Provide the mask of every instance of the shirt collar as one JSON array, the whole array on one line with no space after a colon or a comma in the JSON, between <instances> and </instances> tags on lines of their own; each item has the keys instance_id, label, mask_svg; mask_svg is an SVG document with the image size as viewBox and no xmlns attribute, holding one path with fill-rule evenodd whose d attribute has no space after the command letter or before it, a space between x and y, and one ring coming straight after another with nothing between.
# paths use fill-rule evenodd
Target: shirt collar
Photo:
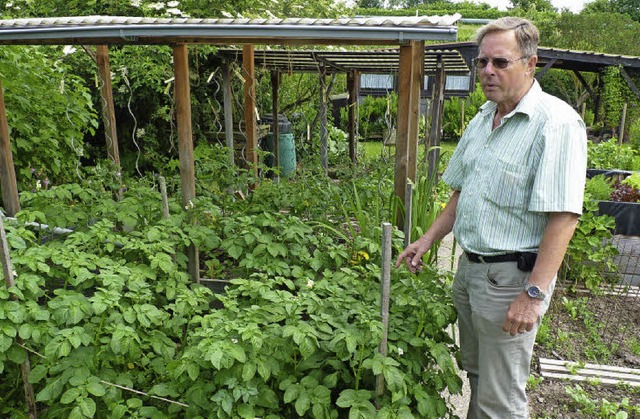
<instances>
[{"instance_id":1,"label":"shirt collar","mask_svg":"<svg viewBox=\"0 0 640 419\"><path fill-rule=\"evenodd\" d=\"M534 114L536 104L540 95L542 94L542 90L537 80L534 77L533 83L530 89L520 101L514 110L504 117L507 118L517 113L522 113L530 117ZM493 115L497 107L496 103L492 101L488 101L481 106L480 110L484 115L488 114Z\"/></svg>"}]
</instances>

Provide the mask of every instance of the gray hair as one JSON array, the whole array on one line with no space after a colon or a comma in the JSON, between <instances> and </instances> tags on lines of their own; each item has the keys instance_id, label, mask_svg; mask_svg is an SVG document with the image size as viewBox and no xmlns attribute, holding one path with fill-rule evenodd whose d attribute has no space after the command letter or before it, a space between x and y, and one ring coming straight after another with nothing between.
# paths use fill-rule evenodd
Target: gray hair
<instances>
[{"instance_id":1,"label":"gray hair","mask_svg":"<svg viewBox=\"0 0 640 419\"><path fill-rule=\"evenodd\" d=\"M483 26L477 31L475 39L476 44L480 45L484 37L488 34L497 32L514 31L518 45L523 56L532 56L536 55L539 41L539 31L536 26L528 20L523 18L509 16L495 20Z\"/></svg>"}]
</instances>

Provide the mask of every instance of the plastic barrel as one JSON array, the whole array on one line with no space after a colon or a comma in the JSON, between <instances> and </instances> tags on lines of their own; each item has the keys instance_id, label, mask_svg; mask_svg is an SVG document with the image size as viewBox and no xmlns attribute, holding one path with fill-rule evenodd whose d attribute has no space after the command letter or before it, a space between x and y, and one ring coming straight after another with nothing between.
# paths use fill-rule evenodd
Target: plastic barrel
<instances>
[{"instance_id":1,"label":"plastic barrel","mask_svg":"<svg viewBox=\"0 0 640 419\"><path fill-rule=\"evenodd\" d=\"M296 153L295 149L294 134L289 133L279 135L279 163L280 175L284 177L290 176L296 171ZM266 151L270 152L272 154L267 155L265 159L265 163L268 167L272 167L276 164L274 160L275 146L273 139L273 134L269 133L265 138Z\"/></svg>"}]
</instances>

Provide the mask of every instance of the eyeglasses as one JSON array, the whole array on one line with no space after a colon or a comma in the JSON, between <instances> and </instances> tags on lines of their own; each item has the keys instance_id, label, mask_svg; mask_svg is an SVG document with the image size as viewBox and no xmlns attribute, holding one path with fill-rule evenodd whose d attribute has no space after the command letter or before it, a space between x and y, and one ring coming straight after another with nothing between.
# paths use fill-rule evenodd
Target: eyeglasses
<instances>
[{"instance_id":1,"label":"eyeglasses","mask_svg":"<svg viewBox=\"0 0 640 419\"><path fill-rule=\"evenodd\" d=\"M482 57L483 58L477 58L473 59L474 65L478 68L482 69L486 67L490 61L494 68L500 69L504 69L508 67L510 63L518 61L529 57L523 56L516 59L510 60L506 58L501 57L490 59Z\"/></svg>"}]
</instances>

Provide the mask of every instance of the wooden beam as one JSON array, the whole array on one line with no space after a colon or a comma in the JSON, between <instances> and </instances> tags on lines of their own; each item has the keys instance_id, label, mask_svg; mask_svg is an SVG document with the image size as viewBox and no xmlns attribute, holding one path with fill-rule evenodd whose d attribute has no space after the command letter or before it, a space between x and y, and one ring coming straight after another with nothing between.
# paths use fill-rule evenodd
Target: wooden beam
<instances>
[{"instance_id":1,"label":"wooden beam","mask_svg":"<svg viewBox=\"0 0 640 419\"><path fill-rule=\"evenodd\" d=\"M11 149L9 133L2 85L2 81L0 78L0 186L2 190L2 194L3 206L8 216L13 216L20 210L20 206L17 182Z\"/></svg>"},{"instance_id":2,"label":"wooden beam","mask_svg":"<svg viewBox=\"0 0 640 419\"><path fill-rule=\"evenodd\" d=\"M257 180L258 170L257 147L257 128L256 101L256 87L254 59L254 45L243 45L243 75L245 79L244 86L245 112L244 111L246 132L246 159Z\"/></svg>"},{"instance_id":3,"label":"wooden beam","mask_svg":"<svg viewBox=\"0 0 640 419\"><path fill-rule=\"evenodd\" d=\"M223 65L223 79L222 84L223 92L223 103L225 127L225 144L228 149L229 157L229 163L232 167L234 164L234 150L233 127L233 119L232 104L233 96L231 84L231 69L229 63L225 62Z\"/></svg>"},{"instance_id":4,"label":"wooden beam","mask_svg":"<svg viewBox=\"0 0 640 419\"><path fill-rule=\"evenodd\" d=\"M640 91L633 81L624 67L620 67L620 72L623 77L632 91L640 98Z\"/></svg>"},{"instance_id":5,"label":"wooden beam","mask_svg":"<svg viewBox=\"0 0 640 419\"><path fill-rule=\"evenodd\" d=\"M400 46L398 82L398 98L396 144L396 156L394 186L394 193L399 203L405 203L405 193L407 178L408 148L409 138L409 117L411 98L412 70L413 50L411 44ZM395 225L399 228L403 228L404 222L404 217L398 212Z\"/></svg>"},{"instance_id":6,"label":"wooden beam","mask_svg":"<svg viewBox=\"0 0 640 419\"><path fill-rule=\"evenodd\" d=\"M428 175L435 186L437 179L437 169L440 153L440 147L442 132L442 122L446 81L446 77L443 62L439 61L437 65L438 69L435 76L433 92L434 96L432 104L431 123L431 127L429 137L429 149L427 154L428 158Z\"/></svg>"},{"instance_id":7,"label":"wooden beam","mask_svg":"<svg viewBox=\"0 0 640 419\"><path fill-rule=\"evenodd\" d=\"M347 73L347 88L349 96L348 99L348 124L349 146L349 154L352 163L357 163L357 143L356 138L357 132L356 109L358 105L359 79L360 74L357 70L352 70Z\"/></svg>"},{"instance_id":8,"label":"wooden beam","mask_svg":"<svg viewBox=\"0 0 640 419\"><path fill-rule=\"evenodd\" d=\"M573 72L581 83L585 88L588 92L591 97L595 97L595 94L592 89L583 77L581 73L577 70L573 70Z\"/></svg>"},{"instance_id":9,"label":"wooden beam","mask_svg":"<svg viewBox=\"0 0 640 419\"><path fill-rule=\"evenodd\" d=\"M327 110L327 92L328 90L326 82L326 67L321 66L319 75L320 87L320 95L319 118L320 127L321 155L321 161L323 169L327 174L328 168L328 143Z\"/></svg>"},{"instance_id":10,"label":"wooden beam","mask_svg":"<svg viewBox=\"0 0 640 419\"><path fill-rule=\"evenodd\" d=\"M117 135L115 112L111 79L111 75L108 46L104 45L98 45L96 51L96 59L98 67L99 78L101 82L100 88L100 92L102 108L102 118L108 157L114 162L116 166L120 166L120 160Z\"/></svg>"},{"instance_id":11,"label":"wooden beam","mask_svg":"<svg viewBox=\"0 0 640 419\"><path fill-rule=\"evenodd\" d=\"M181 186L182 194L182 203L183 207L189 207L192 201L195 197L195 176L192 125L191 116L190 87L189 80L188 48L185 44L173 45L175 88L175 95L177 114ZM189 272L194 282L199 282L199 259L198 250L191 245L187 251L189 260Z\"/></svg>"},{"instance_id":12,"label":"wooden beam","mask_svg":"<svg viewBox=\"0 0 640 419\"><path fill-rule=\"evenodd\" d=\"M416 179L419 136L420 107L422 87L424 83L424 42L418 41L411 42L412 54L412 75L410 101L410 105L407 152L407 177L411 182L415 184Z\"/></svg>"},{"instance_id":13,"label":"wooden beam","mask_svg":"<svg viewBox=\"0 0 640 419\"><path fill-rule=\"evenodd\" d=\"M272 100L272 129L274 149L273 148L274 156L274 167L279 169L280 165L280 156L279 149L280 151L279 138L279 98L278 98L280 82L280 70L275 70L271 72Z\"/></svg>"},{"instance_id":14,"label":"wooden beam","mask_svg":"<svg viewBox=\"0 0 640 419\"><path fill-rule=\"evenodd\" d=\"M556 63L557 59L553 58L555 59L551 59L541 70L536 73L535 78L538 80L540 80L549 69Z\"/></svg>"}]
</instances>

